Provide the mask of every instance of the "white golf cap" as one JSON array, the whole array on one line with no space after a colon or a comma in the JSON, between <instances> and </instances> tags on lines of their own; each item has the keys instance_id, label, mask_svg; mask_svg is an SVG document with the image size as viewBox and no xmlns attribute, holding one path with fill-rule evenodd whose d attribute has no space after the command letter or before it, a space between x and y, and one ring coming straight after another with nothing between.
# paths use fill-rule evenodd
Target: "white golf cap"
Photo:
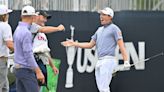
<instances>
[{"instance_id":1,"label":"white golf cap","mask_svg":"<svg viewBox=\"0 0 164 92\"><path fill-rule=\"evenodd\" d=\"M113 19L114 15L114 12L111 8L108 7L104 8L104 9L99 11L99 13L101 13L111 16Z\"/></svg>"},{"instance_id":2,"label":"white golf cap","mask_svg":"<svg viewBox=\"0 0 164 92\"><path fill-rule=\"evenodd\" d=\"M8 14L8 13L12 12L12 10L7 8L8 7L4 5L0 5L0 15Z\"/></svg>"},{"instance_id":3,"label":"white golf cap","mask_svg":"<svg viewBox=\"0 0 164 92\"><path fill-rule=\"evenodd\" d=\"M37 15L37 13L35 11L34 7L30 6L25 6L22 8L21 15Z\"/></svg>"}]
</instances>

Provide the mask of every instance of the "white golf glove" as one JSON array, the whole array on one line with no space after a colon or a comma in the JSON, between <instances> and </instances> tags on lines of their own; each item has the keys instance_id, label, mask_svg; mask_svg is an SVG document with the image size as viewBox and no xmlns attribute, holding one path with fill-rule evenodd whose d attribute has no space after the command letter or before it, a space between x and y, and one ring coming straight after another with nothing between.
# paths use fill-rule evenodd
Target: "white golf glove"
<instances>
[{"instance_id":1,"label":"white golf glove","mask_svg":"<svg viewBox=\"0 0 164 92\"><path fill-rule=\"evenodd\" d=\"M124 61L124 67L126 67L127 68L132 66L130 64L129 61Z\"/></svg>"}]
</instances>

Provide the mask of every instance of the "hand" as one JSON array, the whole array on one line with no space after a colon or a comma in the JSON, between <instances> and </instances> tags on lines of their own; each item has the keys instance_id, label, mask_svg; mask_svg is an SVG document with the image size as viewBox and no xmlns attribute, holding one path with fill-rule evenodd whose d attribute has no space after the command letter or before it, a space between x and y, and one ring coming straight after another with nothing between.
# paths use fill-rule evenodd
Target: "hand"
<instances>
[{"instance_id":1,"label":"hand","mask_svg":"<svg viewBox=\"0 0 164 92\"><path fill-rule=\"evenodd\" d=\"M72 40L69 40L61 42L62 45L66 47L73 46L74 46L75 42Z\"/></svg>"},{"instance_id":2,"label":"hand","mask_svg":"<svg viewBox=\"0 0 164 92\"><path fill-rule=\"evenodd\" d=\"M39 68L37 68L36 72L36 76L39 81L43 84L45 83L45 78L43 74Z\"/></svg>"},{"instance_id":3,"label":"hand","mask_svg":"<svg viewBox=\"0 0 164 92\"><path fill-rule=\"evenodd\" d=\"M127 68L131 67L130 63L128 62L130 61L124 61L124 67Z\"/></svg>"},{"instance_id":4,"label":"hand","mask_svg":"<svg viewBox=\"0 0 164 92\"><path fill-rule=\"evenodd\" d=\"M53 67L53 71L55 75L59 73L59 70L55 67Z\"/></svg>"},{"instance_id":5,"label":"hand","mask_svg":"<svg viewBox=\"0 0 164 92\"><path fill-rule=\"evenodd\" d=\"M60 31L64 31L65 29L65 28L61 23L58 27L59 32Z\"/></svg>"}]
</instances>

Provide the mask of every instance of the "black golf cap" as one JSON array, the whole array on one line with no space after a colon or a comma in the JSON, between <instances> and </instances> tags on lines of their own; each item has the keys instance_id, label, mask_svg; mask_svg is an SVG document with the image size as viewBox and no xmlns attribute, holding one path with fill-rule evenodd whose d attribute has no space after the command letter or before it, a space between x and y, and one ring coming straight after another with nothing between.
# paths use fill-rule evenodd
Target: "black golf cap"
<instances>
[{"instance_id":1,"label":"black golf cap","mask_svg":"<svg viewBox=\"0 0 164 92\"><path fill-rule=\"evenodd\" d=\"M46 11L41 11L43 10L39 11L38 10L38 15L41 15L47 18L48 19L50 19L52 17L49 13L48 15Z\"/></svg>"}]
</instances>

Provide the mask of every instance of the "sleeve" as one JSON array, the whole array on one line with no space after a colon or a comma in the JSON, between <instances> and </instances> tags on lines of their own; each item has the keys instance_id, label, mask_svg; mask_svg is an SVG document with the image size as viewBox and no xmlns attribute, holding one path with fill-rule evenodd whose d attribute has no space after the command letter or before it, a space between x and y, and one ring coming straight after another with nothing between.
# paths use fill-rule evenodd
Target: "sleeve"
<instances>
[{"instance_id":1,"label":"sleeve","mask_svg":"<svg viewBox=\"0 0 164 92\"><path fill-rule=\"evenodd\" d=\"M96 43L97 37L97 33L99 29L94 33L96 34L92 35L91 39L95 41Z\"/></svg>"},{"instance_id":2,"label":"sleeve","mask_svg":"<svg viewBox=\"0 0 164 92\"><path fill-rule=\"evenodd\" d=\"M9 41L7 40L13 41L12 35L12 31L10 26L11 25L7 24L3 26L6 26L4 28L6 29L3 29L3 37L4 41Z\"/></svg>"},{"instance_id":3,"label":"sleeve","mask_svg":"<svg viewBox=\"0 0 164 92\"><path fill-rule=\"evenodd\" d=\"M37 33L41 27L41 26L35 23L32 23L31 27L30 28L30 32L33 33Z\"/></svg>"},{"instance_id":4,"label":"sleeve","mask_svg":"<svg viewBox=\"0 0 164 92\"><path fill-rule=\"evenodd\" d=\"M25 37L24 35L23 43L23 47L22 45L24 55L26 60L27 60L27 61L30 67L31 66L34 68L38 67L38 66L34 58L33 52L32 49L32 39L31 41L32 35L30 33L26 33Z\"/></svg>"},{"instance_id":5,"label":"sleeve","mask_svg":"<svg viewBox=\"0 0 164 92\"><path fill-rule=\"evenodd\" d=\"M115 40L118 41L119 39L123 39L121 30L116 26L113 28L113 32Z\"/></svg>"},{"instance_id":6,"label":"sleeve","mask_svg":"<svg viewBox=\"0 0 164 92\"><path fill-rule=\"evenodd\" d=\"M96 33L90 38L96 42L97 38L97 34Z\"/></svg>"}]
</instances>

